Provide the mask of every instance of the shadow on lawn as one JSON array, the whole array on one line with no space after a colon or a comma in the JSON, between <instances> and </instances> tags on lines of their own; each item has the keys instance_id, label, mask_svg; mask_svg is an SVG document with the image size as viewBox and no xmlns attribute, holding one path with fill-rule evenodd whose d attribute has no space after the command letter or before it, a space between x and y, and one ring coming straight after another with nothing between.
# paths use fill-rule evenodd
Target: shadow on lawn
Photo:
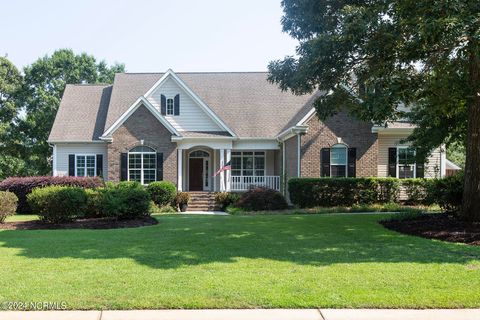
<instances>
[{"instance_id":1,"label":"shadow on lawn","mask_svg":"<svg viewBox=\"0 0 480 320\"><path fill-rule=\"evenodd\" d=\"M160 224L156 226L132 229L102 230L74 230L4 231L0 232L0 248L13 248L20 249L19 255L31 258L54 258L103 259L130 258L141 264L156 268L168 269L188 265L208 264L214 262L235 262L237 258L259 258L291 262L303 265L327 265L339 263L387 262L446 263L467 263L473 260L480 260L480 248L435 241L402 235L386 230L376 222L380 216L325 216L314 215L308 216L209 217L194 216L159 217Z\"/></svg>"}]
</instances>

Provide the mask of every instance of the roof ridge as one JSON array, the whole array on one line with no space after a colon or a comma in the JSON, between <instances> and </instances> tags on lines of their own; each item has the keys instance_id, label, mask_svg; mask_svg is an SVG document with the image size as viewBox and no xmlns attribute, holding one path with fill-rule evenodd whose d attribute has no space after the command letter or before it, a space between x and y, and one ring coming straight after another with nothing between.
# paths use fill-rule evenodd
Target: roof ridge
<instances>
[{"instance_id":1,"label":"roof ridge","mask_svg":"<svg viewBox=\"0 0 480 320\"><path fill-rule=\"evenodd\" d=\"M102 86L106 87L109 86L113 86L113 84L105 83L79 83L75 84L68 84L66 85L73 86Z\"/></svg>"},{"instance_id":2,"label":"roof ridge","mask_svg":"<svg viewBox=\"0 0 480 320\"><path fill-rule=\"evenodd\" d=\"M268 71L182 71L176 72L174 71L175 74L229 74L250 73L268 73ZM146 75L150 74L155 75L165 74L167 72L124 72L115 74L137 75L136 74Z\"/></svg>"}]
</instances>

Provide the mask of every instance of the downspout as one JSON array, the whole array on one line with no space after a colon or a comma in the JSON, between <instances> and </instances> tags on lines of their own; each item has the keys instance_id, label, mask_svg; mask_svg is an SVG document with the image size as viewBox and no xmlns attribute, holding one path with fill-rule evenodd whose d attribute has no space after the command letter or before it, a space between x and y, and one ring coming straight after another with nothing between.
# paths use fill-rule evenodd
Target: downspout
<instances>
[{"instance_id":1,"label":"downspout","mask_svg":"<svg viewBox=\"0 0 480 320\"><path fill-rule=\"evenodd\" d=\"M300 133L297 133L297 177L300 177L301 171L301 159L300 155L301 149L301 137Z\"/></svg>"}]
</instances>

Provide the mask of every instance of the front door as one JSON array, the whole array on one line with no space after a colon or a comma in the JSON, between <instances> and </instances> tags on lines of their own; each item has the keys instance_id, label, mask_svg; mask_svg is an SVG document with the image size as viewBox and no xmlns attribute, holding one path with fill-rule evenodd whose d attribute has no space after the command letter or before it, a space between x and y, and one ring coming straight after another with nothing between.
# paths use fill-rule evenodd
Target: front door
<instances>
[{"instance_id":1,"label":"front door","mask_svg":"<svg viewBox=\"0 0 480 320\"><path fill-rule=\"evenodd\" d=\"M192 191L203 191L203 161L205 161L201 158L190 158L189 161L189 190Z\"/></svg>"}]
</instances>

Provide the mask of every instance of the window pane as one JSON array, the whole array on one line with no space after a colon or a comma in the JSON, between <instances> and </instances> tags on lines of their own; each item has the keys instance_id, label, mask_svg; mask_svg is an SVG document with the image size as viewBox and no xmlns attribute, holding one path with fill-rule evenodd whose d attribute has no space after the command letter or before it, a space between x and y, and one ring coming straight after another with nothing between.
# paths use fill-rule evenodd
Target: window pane
<instances>
[{"instance_id":1,"label":"window pane","mask_svg":"<svg viewBox=\"0 0 480 320\"><path fill-rule=\"evenodd\" d=\"M155 170L147 169L148 170L144 170L144 184L148 184L155 181Z\"/></svg>"},{"instance_id":2,"label":"window pane","mask_svg":"<svg viewBox=\"0 0 480 320\"><path fill-rule=\"evenodd\" d=\"M263 157L255 157L255 169L265 169L265 158Z\"/></svg>"},{"instance_id":3,"label":"window pane","mask_svg":"<svg viewBox=\"0 0 480 320\"><path fill-rule=\"evenodd\" d=\"M173 113L174 106L173 99L167 99L167 110L166 110L168 115L173 115L174 111Z\"/></svg>"},{"instance_id":4,"label":"window pane","mask_svg":"<svg viewBox=\"0 0 480 320\"><path fill-rule=\"evenodd\" d=\"M261 151L263 152L255 152L255 155L258 156L265 156L265 152Z\"/></svg>"},{"instance_id":5,"label":"window pane","mask_svg":"<svg viewBox=\"0 0 480 320\"><path fill-rule=\"evenodd\" d=\"M130 152L154 152L156 151L151 148L146 146L138 146L130 150Z\"/></svg>"},{"instance_id":6,"label":"window pane","mask_svg":"<svg viewBox=\"0 0 480 320\"><path fill-rule=\"evenodd\" d=\"M255 170L255 176L263 176L265 175L265 171L263 170Z\"/></svg>"},{"instance_id":7,"label":"window pane","mask_svg":"<svg viewBox=\"0 0 480 320\"><path fill-rule=\"evenodd\" d=\"M331 150L331 165L346 165L347 161L347 148L342 146L343 147L333 147Z\"/></svg>"},{"instance_id":8,"label":"window pane","mask_svg":"<svg viewBox=\"0 0 480 320\"><path fill-rule=\"evenodd\" d=\"M129 171L129 179L130 181L134 181L141 182L141 170L131 169Z\"/></svg>"},{"instance_id":9,"label":"window pane","mask_svg":"<svg viewBox=\"0 0 480 320\"><path fill-rule=\"evenodd\" d=\"M237 170L241 169L241 157L232 157L231 161L232 169Z\"/></svg>"},{"instance_id":10,"label":"window pane","mask_svg":"<svg viewBox=\"0 0 480 320\"><path fill-rule=\"evenodd\" d=\"M87 176L92 177L96 176L95 175L95 169L93 168L87 168Z\"/></svg>"},{"instance_id":11,"label":"window pane","mask_svg":"<svg viewBox=\"0 0 480 320\"><path fill-rule=\"evenodd\" d=\"M155 169L156 165L156 154L143 154L144 159L143 168L146 169Z\"/></svg>"},{"instance_id":12,"label":"window pane","mask_svg":"<svg viewBox=\"0 0 480 320\"><path fill-rule=\"evenodd\" d=\"M206 160L204 161L205 165L204 172L205 186L208 187L209 185L209 171L208 173L209 165L208 160Z\"/></svg>"},{"instance_id":13,"label":"window pane","mask_svg":"<svg viewBox=\"0 0 480 320\"><path fill-rule=\"evenodd\" d=\"M77 156L77 167L84 167L85 165L85 156Z\"/></svg>"},{"instance_id":14,"label":"window pane","mask_svg":"<svg viewBox=\"0 0 480 320\"><path fill-rule=\"evenodd\" d=\"M243 175L246 176L253 176L253 170L243 170Z\"/></svg>"},{"instance_id":15,"label":"window pane","mask_svg":"<svg viewBox=\"0 0 480 320\"><path fill-rule=\"evenodd\" d=\"M77 165L77 171L76 175L80 177L81 177L85 176L85 168L83 167L78 167ZM77 164L78 166L78 161Z\"/></svg>"},{"instance_id":16,"label":"window pane","mask_svg":"<svg viewBox=\"0 0 480 320\"><path fill-rule=\"evenodd\" d=\"M241 170L232 170L232 176L240 176L241 174Z\"/></svg>"},{"instance_id":17,"label":"window pane","mask_svg":"<svg viewBox=\"0 0 480 320\"><path fill-rule=\"evenodd\" d=\"M245 156L245 154L244 153L243 160L243 169L253 169L253 156Z\"/></svg>"},{"instance_id":18,"label":"window pane","mask_svg":"<svg viewBox=\"0 0 480 320\"><path fill-rule=\"evenodd\" d=\"M399 178L402 179L409 178L413 178L414 176L414 166L412 165L400 165L399 168Z\"/></svg>"},{"instance_id":19,"label":"window pane","mask_svg":"<svg viewBox=\"0 0 480 320\"><path fill-rule=\"evenodd\" d=\"M346 177L346 166L344 165L331 165L331 177Z\"/></svg>"},{"instance_id":20,"label":"window pane","mask_svg":"<svg viewBox=\"0 0 480 320\"><path fill-rule=\"evenodd\" d=\"M140 154L129 154L129 168L132 169L141 169L141 159L142 155Z\"/></svg>"}]
</instances>

